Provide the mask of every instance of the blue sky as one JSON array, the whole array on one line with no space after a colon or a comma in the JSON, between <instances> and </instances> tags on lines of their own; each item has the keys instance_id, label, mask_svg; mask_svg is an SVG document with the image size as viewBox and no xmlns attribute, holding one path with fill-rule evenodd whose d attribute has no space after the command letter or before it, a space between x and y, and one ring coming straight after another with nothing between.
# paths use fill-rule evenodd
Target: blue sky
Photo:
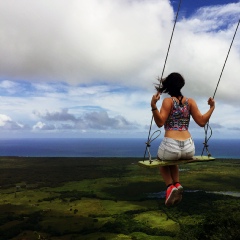
<instances>
[{"instance_id":1,"label":"blue sky","mask_svg":"<svg viewBox=\"0 0 240 240\"><path fill-rule=\"evenodd\" d=\"M151 116L150 99L155 92L153 84L161 74L174 21L179 1L155 0L70 0L7 0L0 0L0 97L1 101L0 116L0 126L1 138L40 137L147 137ZM202 113L208 109L207 100L213 94L229 48L240 14L240 1L203 1L183 0L174 34L165 71L165 76L174 71L182 73L186 81L183 94L196 100ZM216 109L210 121L214 138L239 138L240 130L239 122L240 116L239 96L240 86L239 82L240 70L240 28L237 34L215 97ZM204 137L204 130L192 122L189 128L194 138Z\"/></svg>"}]
</instances>

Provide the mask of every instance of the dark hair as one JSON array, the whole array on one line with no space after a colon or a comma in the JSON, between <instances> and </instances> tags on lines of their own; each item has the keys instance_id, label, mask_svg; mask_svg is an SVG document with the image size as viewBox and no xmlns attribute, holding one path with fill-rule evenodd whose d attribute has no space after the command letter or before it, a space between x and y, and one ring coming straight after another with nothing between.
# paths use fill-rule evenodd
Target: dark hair
<instances>
[{"instance_id":1,"label":"dark hair","mask_svg":"<svg viewBox=\"0 0 240 240\"><path fill-rule=\"evenodd\" d=\"M163 93L167 93L171 96L177 96L175 97L182 96L181 89L185 84L185 81L183 77L178 73L171 73L164 79L158 79L160 82L160 84L157 84L155 87L158 92Z\"/></svg>"}]
</instances>

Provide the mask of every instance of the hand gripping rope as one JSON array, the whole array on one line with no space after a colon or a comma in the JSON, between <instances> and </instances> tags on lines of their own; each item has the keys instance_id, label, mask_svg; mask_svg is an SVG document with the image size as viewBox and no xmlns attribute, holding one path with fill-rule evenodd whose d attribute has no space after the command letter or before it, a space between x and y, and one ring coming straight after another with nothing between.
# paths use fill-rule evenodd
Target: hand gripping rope
<instances>
[{"instance_id":1,"label":"hand gripping rope","mask_svg":"<svg viewBox=\"0 0 240 240\"><path fill-rule=\"evenodd\" d=\"M208 142L212 135L212 130L209 124L209 122L204 126L205 138L204 145L201 156L202 156L205 149L209 157L211 156L211 155L208 149ZM217 89L223 73L228 57L233 43L238 29L240 23L240 19L239 19L234 35L227 54L222 70L220 74L219 81L218 79L217 85L216 87L213 95L213 99L214 99ZM208 133L208 129L210 129L210 134L209 138L207 135Z\"/></svg>"}]
</instances>

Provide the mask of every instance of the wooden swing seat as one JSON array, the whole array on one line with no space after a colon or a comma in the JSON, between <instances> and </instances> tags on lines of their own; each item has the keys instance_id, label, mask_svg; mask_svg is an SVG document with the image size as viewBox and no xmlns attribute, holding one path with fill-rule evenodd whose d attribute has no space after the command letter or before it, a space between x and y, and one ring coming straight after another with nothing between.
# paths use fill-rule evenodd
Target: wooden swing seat
<instances>
[{"instance_id":1,"label":"wooden swing seat","mask_svg":"<svg viewBox=\"0 0 240 240\"><path fill-rule=\"evenodd\" d=\"M150 168L154 168L162 166L165 166L178 165L192 163L201 162L205 162L214 161L215 159L215 158L207 156L194 156L193 158L186 160L182 159L174 161L173 160L169 161L165 161L156 159L150 160L142 160L138 162L138 165L142 167Z\"/></svg>"}]
</instances>

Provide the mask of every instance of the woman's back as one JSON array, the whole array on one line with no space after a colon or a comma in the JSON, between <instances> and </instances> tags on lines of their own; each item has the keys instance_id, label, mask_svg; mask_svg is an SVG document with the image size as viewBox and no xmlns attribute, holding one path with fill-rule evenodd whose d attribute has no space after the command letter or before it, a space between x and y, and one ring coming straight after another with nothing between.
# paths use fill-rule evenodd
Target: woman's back
<instances>
[{"instance_id":1,"label":"woman's back","mask_svg":"<svg viewBox=\"0 0 240 240\"><path fill-rule=\"evenodd\" d=\"M190 108L189 99L185 97L180 98L174 97L170 97L172 98L168 98L168 101L171 101L171 109L168 117L164 125L165 131L165 137L174 138L172 139L181 140L185 140L191 137L191 135L188 130L190 118Z\"/></svg>"},{"instance_id":2,"label":"woman's back","mask_svg":"<svg viewBox=\"0 0 240 240\"><path fill-rule=\"evenodd\" d=\"M171 97L172 101L173 101L171 111L164 125L165 130L185 131L188 130L190 118L190 109L188 101L188 98L182 96L180 99L173 97Z\"/></svg>"}]
</instances>

